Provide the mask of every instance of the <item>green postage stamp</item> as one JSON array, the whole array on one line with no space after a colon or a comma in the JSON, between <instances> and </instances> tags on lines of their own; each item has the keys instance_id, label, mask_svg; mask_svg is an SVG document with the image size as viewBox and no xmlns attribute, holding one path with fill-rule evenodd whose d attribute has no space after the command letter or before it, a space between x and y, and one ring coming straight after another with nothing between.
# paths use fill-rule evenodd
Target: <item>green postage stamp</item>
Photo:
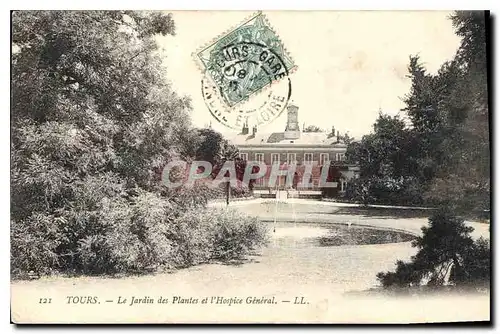
<instances>
[{"instance_id":1,"label":"green postage stamp","mask_svg":"<svg viewBox=\"0 0 500 334\"><path fill-rule=\"evenodd\" d=\"M259 12L239 26L218 38L213 43L199 51L196 56L202 65L203 69L216 86L220 95L227 107L233 107L239 103L247 100L251 96L261 91L273 83L289 75L296 67L292 59L287 53L285 48L277 35L269 25L264 15Z\"/></svg>"}]
</instances>

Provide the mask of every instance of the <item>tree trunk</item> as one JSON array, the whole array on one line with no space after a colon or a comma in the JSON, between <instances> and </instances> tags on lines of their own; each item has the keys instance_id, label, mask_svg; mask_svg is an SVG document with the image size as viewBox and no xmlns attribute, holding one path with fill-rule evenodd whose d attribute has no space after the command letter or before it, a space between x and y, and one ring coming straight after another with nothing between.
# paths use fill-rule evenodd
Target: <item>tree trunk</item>
<instances>
[{"instance_id":1,"label":"tree trunk","mask_svg":"<svg viewBox=\"0 0 500 334\"><path fill-rule=\"evenodd\" d=\"M230 189L230 184L228 181L226 184L226 205L229 205Z\"/></svg>"}]
</instances>

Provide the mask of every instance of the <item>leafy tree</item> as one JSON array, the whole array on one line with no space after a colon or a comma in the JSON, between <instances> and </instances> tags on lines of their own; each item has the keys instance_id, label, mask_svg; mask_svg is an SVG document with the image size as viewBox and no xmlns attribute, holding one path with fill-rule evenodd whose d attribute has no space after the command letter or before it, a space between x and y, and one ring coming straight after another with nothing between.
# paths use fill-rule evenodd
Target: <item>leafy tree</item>
<instances>
[{"instance_id":1,"label":"leafy tree","mask_svg":"<svg viewBox=\"0 0 500 334\"><path fill-rule=\"evenodd\" d=\"M12 119L13 125L12 142L14 169L21 170L25 178L36 170L37 177L28 184L14 180L15 188L29 186L38 195L41 183L53 183L48 193L42 196L51 204L60 201L60 194L67 198L66 181L85 178L97 173L110 172L125 182L128 188L140 187L151 189L156 184L153 169L160 169L172 153L174 143L170 138L178 131L186 127L188 100L175 96L158 66L160 61L152 34L173 34L173 24L170 16L155 13L113 12L69 12L45 11L41 12L13 12L13 42L20 50L12 58ZM28 197L15 198L37 206L38 201Z\"/></svg>"},{"instance_id":2,"label":"leafy tree","mask_svg":"<svg viewBox=\"0 0 500 334\"><path fill-rule=\"evenodd\" d=\"M418 167L415 156L419 146L415 145L415 138L412 132L408 130L403 120L396 116L389 116L381 113L374 125L374 130L372 134L363 136L362 141L350 143L345 154L348 162L357 164L360 168L360 179L355 182L351 182L347 191L348 198L366 203L370 202L411 204L420 202L422 190L417 181L422 172Z\"/></svg>"},{"instance_id":3,"label":"leafy tree","mask_svg":"<svg viewBox=\"0 0 500 334\"><path fill-rule=\"evenodd\" d=\"M456 12L451 18L457 34L463 38L455 60L461 71L460 79L453 88L452 95L447 104L453 116L459 109L465 116L454 124L454 135L449 137L444 141L442 150L448 152L446 161L432 186L429 197L437 202L451 205L460 210L490 210L490 164L488 91L487 87L486 18L484 12Z\"/></svg>"},{"instance_id":4,"label":"leafy tree","mask_svg":"<svg viewBox=\"0 0 500 334\"><path fill-rule=\"evenodd\" d=\"M373 133L363 137L362 141L349 144L346 156L349 160L359 163L361 168L361 180L356 184L366 191L352 189L349 194L365 194L364 198L376 202L440 205L447 205L463 212L474 210L490 210L490 172L489 135L487 95L487 77L485 17L483 12L456 12L450 19L462 41L460 47L454 59L443 64L436 74L429 74L417 56L411 56L408 68L411 85L410 91L403 99L410 124L406 124L401 119L380 115L375 124Z\"/></svg>"},{"instance_id":5,"label":"leafy tree","mask_svg":"<svg viewBox=\"0 0 500 334\"><path fill-rule=\"evenodd\" d=\"M208 127L203 129L194 129L183 134L183 145L181 148L181 158L190 162L195 160L209 162L212 166L211 178L215 179L226 161L231 161L235 163L237 185L233 188L229 183L229 190L227 190L227 184L224 184L224 195L227 201L228 193L237 196L244 196L250 194L256 181L251 179L248 185L242 184L247 162L239 158L239 150L219 133ZM207 189L211 187L210 181L206 182L201 181ZM212 196L221 196L217 190L210 192ZM258 166L253 166L252 173L258 172ZM229 176L228 171L224 176Z\"/></svg>"},{"instance_id":6,"label":"leafy tree","mask_svg":"<svg viewBox=\"0 0 500 334\"><path fill-rule=\"evenodd\" d=\"M165 210L165 220L171 207L157 201L157 197L151 193L160 187L159 176L162 168L176 153L176 137L189 127L188 118L189 100L177 96L171 89L160 66L161 58L153 36L175 33L171 16L159 13L119 11L18 11L12 13L12 40L15 51L12 56L12 124L11 147L12 170L11 175L13 233L24 231L43 234L40 223L53 232L47 235L47 248L40 255L44 262L39 266L104 271L104 262L110 264L110 271L127 262L113 251L111 235L119 230L116 220L125 219L125 210L115 218L110 217L127 208L127 203L138 208L150 201L150 206L159 205L157 210ZM142 235L134 234L140 243L149 243L145 236L152 227L144 226ZM101 258L96 258L92 250L100 250ZM116 261L115 266L108 261Z\"/></svg>"},{"instance_id":7,"label":"leafy tree","mask_svg":"<svg viewBox=\"0 0 500 334\"><path fill-rule=\"evenodd\" d=\"M486 47L487 45L486 24L488 23L488 13L484 11L457 11L451 17L452 23L455 29L456 34L462 38L460 46L457 55L457 62L466 67L469 77L471 75L472 89L477 96L479 104L487 105L488 94L487 85L487 62L488 60Z\"/></svg>"},{"instance_id":8,"label":"leafy tree","mask_svg":"<svg viewBox=\"0 0 500 334\"><path fill-rule=\"evenodd\" d=\"M218 156L217 155L223 145L225 139L220 133L210 128L203 128L201 129L193 129L183 134L182 142L183 146L181 149L182 157L185 159L192 159L200 161L207 161L214 165L217 163Z\"/></svg>"}]
</instances>

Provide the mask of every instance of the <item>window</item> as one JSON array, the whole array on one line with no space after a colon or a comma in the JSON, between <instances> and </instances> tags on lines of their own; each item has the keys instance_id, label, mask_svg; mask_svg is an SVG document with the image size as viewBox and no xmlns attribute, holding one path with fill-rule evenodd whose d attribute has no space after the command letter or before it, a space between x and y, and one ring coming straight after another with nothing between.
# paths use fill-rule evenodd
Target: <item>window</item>
<instances>
[{"instance_id":1,"label":"window","mask_svg":"<svg viewBox=\"0 0 500 334\"><path fill-rule=\"evenodd\" d=\"M288 153L287 156L287 163L290 164L295 163L296 161L296 153Z\"/></svg>"},{"instance_id":2,"label":"window","mask_svg":"<svg viewBox=\"0 0 500 334\"><path fill-rule=\"evenodd\" d=\"M329 154L327 153L321 153L320 156L320 165L324 165L328 164L329 158Z\"/></svg>"},{"instance_id":3,"label":"window","mask_svg":"<svg viewBox=\"0 0 500 334\"><path fill-rule=\"evenodd\" d=\"M335 160L337 161L341 161L341 153L336 153L335 156Z\"/></svg>"},{"instance_id":4,"label":"window","mask_svg":"<svg viewBox=\"0 0 500 334\"><path fill-rule=\"evenodd\" d=\"M340 153L339 155L339 159L340 161L344 161L345 159L345 154L344 153Z\"/></svg>"},{"instance_id":5,"label":"window","mask_svg":"<svg viewBox=\"0 0 500 334\"><path fill-rule=\"evenodd\" d=\"M262 153L256 153L255 156L255 160L258 162L263 162L264 160L264 154Z\"/></svg>"},{"instance_id":6,"label":"window","mask_svg":"<svg viewBox=\"0 0 500 334\"><path fill-rule=\"evenodd\" d=\"M272 153L271 156L271 164L277 163L278 165L280 161L279 155L278 153Z\"/></svg>"},{"instance_id":7,"label":"window","mask_svg":"<svg viewBox=\"0 0 500 334\"><path fill-rule=\"evenodd\" d=\"M304 156L304 163L312 163L313 159L313 154L311 153L305 153Z\"/></svg>"},{"instance_id":8,"label":"window","mask_svg":"<svg viewBox=\"0 0 500 334\"><path fill-rule=\"evenodd\" d=\"M248 153L240 153L239 155L241 159L246 161L247 159L248 161Z\"/></svg>"}]
</instances>

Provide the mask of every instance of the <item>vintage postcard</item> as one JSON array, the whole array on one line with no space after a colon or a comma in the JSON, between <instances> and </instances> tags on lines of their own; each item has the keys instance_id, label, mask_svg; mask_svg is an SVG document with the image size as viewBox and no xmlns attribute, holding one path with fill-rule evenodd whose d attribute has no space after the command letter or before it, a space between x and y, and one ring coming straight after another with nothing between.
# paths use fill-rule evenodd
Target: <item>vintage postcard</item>
<instances>
[{"instance_id":1,"label":"vintage postcard","mask_svg":"<svg viewBox=\"0 0 500 334\"><path fill-rule=\"evenodd\" d=\"M11 321L16 324L169 324L202 323L389 324L490 322L490 105L488 81L490 21L488 11L13 11L11 15Z\"/></svg>"}]
</instances>

